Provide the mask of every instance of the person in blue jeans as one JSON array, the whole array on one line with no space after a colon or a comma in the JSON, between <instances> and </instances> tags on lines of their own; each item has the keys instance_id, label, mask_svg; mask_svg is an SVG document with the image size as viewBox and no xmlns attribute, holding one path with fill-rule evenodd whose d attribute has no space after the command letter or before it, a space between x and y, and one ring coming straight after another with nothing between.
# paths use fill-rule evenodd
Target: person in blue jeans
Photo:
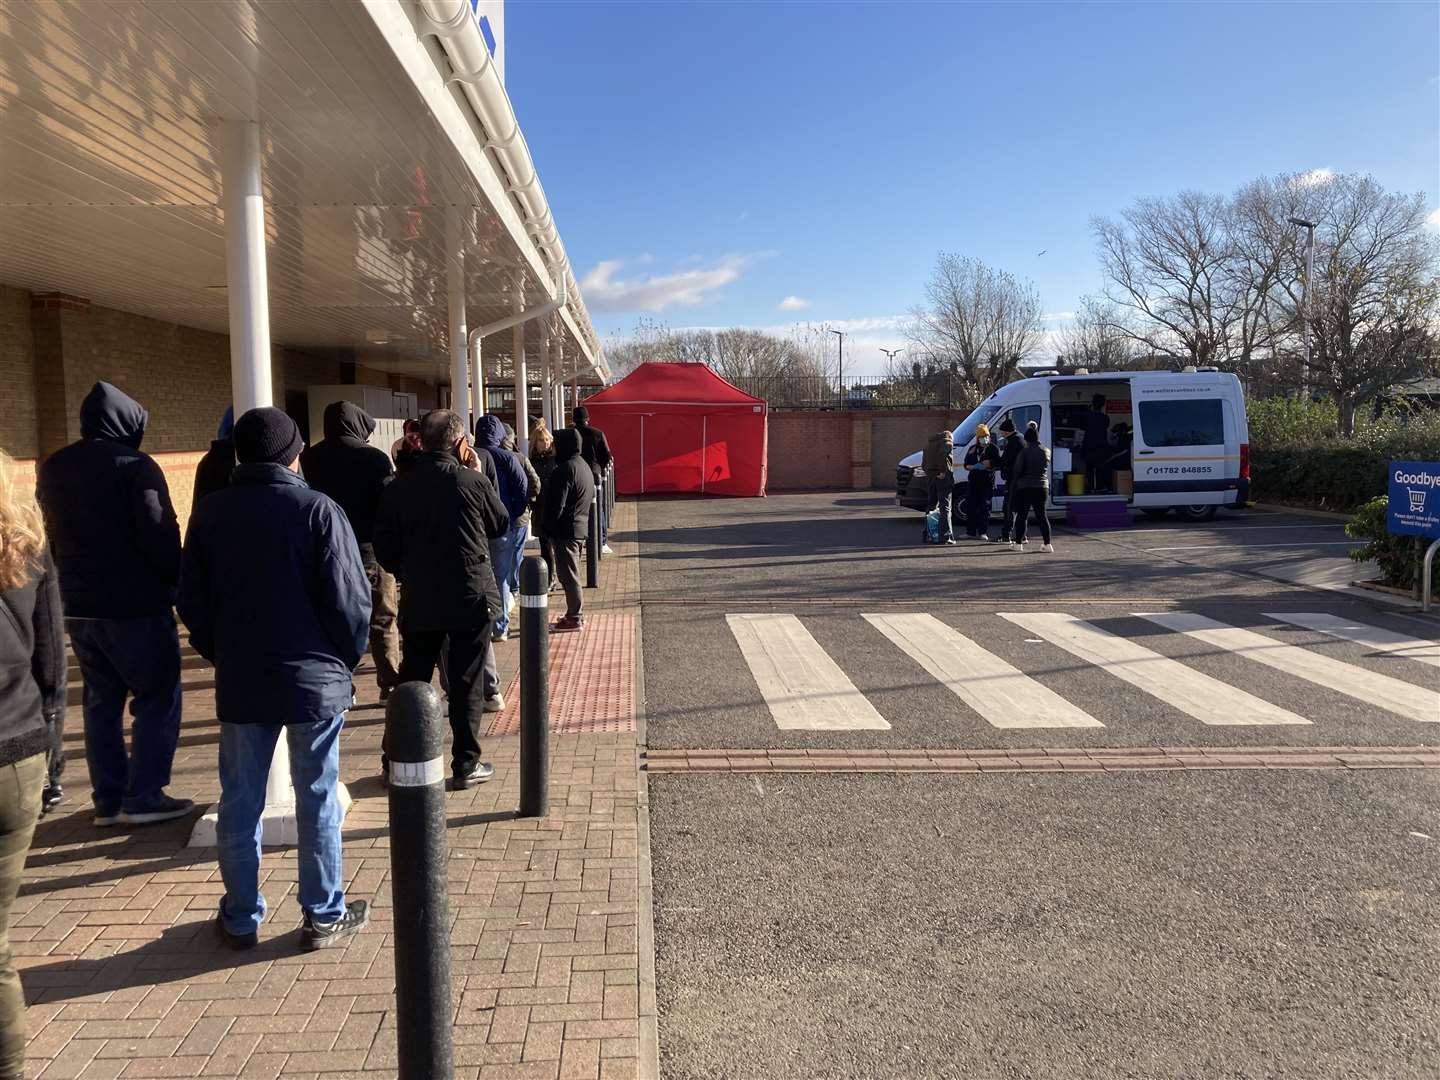
<instances>
[{"instance_id":1,"label":"person in blue jeans","mask_svg":"<svg viewBox=\"0 0 1440 1080\"><path fill-rule=\"evenodd\" d=\"M153 459L139 450L148 422L147 410L112 384L97 381L80 407L81 439L49 456L39 469L37 489L58 573L67 630L82 674L85 741L97 826L146 825L187 815L194 802L167 795L182 711L178 636L172 608L180 558L179 529L163 472ZM125 749L124 710L128 696L133 719L130 752Z\"/></svg>"},{"instance_id":2,"label":"person in blue jeans","mask_svg":"<svg viewBox=\"0 0 1440 1080\"><path fill-rule=\"evenodd\" d=\"M477 419L475 432L477 453L488 454L494 465L499 496L509 516L510 527L505 536L490 541L493 571L500 594L500 608L492 632L494 642L505 641L508 636L511 609L518 595L519 569L529 531L529 514L539 492L538 476L521 455L505 447L508 427L492 413Z\"/></svg>"},{"instance_id":3,"label":"person in blue jeans","mask_svg":"<svg viewBox=\"0 0 1440 1080\"><path fill-rule=\"evenodd\" d=\"M343 813L338 789L339 737L353 693L351 673L367 649L372 595L355 536L343 510L328 497L310 488L298 473L297 462L303 443L296 423L278 408L248 410L234 425L237 465L230 486L207 497L192 514L182 560L178 608L196 650L215 665L221 792L217 830L218 859L225 890L216 919L217 932L232 948L253 948L267 907L258 885L266 783L277 741L284 736L290 751L299 841L298 898L303 913L302 948L317 949L339 945L368 923L368 903L345 899L340 830Z\"/></svg>"}]
</instances>

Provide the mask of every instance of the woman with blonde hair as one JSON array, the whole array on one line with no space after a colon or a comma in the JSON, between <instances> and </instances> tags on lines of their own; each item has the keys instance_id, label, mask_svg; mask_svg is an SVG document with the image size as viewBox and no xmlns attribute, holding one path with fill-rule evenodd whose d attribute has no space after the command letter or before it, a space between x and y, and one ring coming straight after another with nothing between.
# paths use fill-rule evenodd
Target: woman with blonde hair
<instances>
[{"instance_id":1,"label":"woman with blonde hair","mask_svg":"<svg viewBox=\"0 0 1440 1080\"><path fill-rule=\"evenodd\" d=\"M24 1000L9 941L9 919L47 784L47 754L52 732L58 733L65 701L66 667L58 579L48 552L41 514L31 498L16 493L13 460L0 450L0 1080L24 1076Z\"/></svg>"},{"instance_id":2,"label":"woman with blonde hair","mask_svg":"<svg viewBox=\"0 0 1440 1080\"><path fill-rule=\"evenodd\" d=\"M539 480L539 491L543 491L556 465L553 436L542 417L536 421L531 431L529 461ZM550 592L558 587L553 549L543 532L539 513L532 518L542 554L547 566Z\"/></svg>"}]
</instances>

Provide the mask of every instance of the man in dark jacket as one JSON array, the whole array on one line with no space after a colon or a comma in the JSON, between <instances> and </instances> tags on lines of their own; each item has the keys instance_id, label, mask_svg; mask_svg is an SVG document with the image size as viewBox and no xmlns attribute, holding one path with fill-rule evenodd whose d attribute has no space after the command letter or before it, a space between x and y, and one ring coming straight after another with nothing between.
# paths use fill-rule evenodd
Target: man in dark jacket
<instances>
[{"instance_id":1,"label":"man in dark jacket","mask_svg":"<svg viewBox=\"0 0 1440 1080\"><path fill-rule=\"evenodd\" d=\"M581 435L576 429L564 429L554 435L556 463L541 493L541 531L550 541L556 566L556 571L566 595L567 614L553 625L556 631L579 631L583 624L583 596L579 575L580 551L587 535L589 513L596 496L594 477L581 456Z\"/></svg>"},{"instance_id":2,"label":"man in dark jacket","mask_svg":"<svg viewBox=\"0 0 1440 1080\"><path fill-rule=\"evenodd\" d=\"M590 467L597 486L610 469L614 460L604 432L590 426L588 410L583 406L577 406L573 413L573 425L581 437L581 457ZM600 505L600 521L602 550L604 554L612 554L608 545L608 507L603 499Z\"/></svg>"},{"instance_id":3,"label":"man in dark jacket","mask_svg":"<svg viewBox=\"0 0 1440 1080\"><path fill-rule=\"evenodd\" d=\"M954 481L952 468L953 464L953 433L947 429L932 434L928 440L922 456L922 472L926 480L928 491L927 513L938 509L940 516L940 543L954 545L952 507Z\"/></svg>"},{"instance_id":4,"label":"man in dark jacket","mask_svg":"<svg viewBox=\"0 0 1440 1080\"><path fill-rule=\"evenodd\" d=\"M37 494L44 512L59 576L67 627L83 678L85 742L97 825L148 824L184 816L194 803L166 795L180 724L180 667L178 635L172 609L180 558L179 530L163 471L139 449L148 419L145 409L114 386L98 381L81 404L81 439L49 456L39 470ZM123 718L127 695L132 697L131 751L127 756Z\"/></svg>"},{"instance_id":5,"label":"man in dark jacket","mask_svg":"<svg viewBox=\"0 0 1440 1080\"><path fill-rule=\"evenodd\" d=\"M1108 460L1113 451L1109 443L1109 418L1106 412L1106 397L1101 393L1092 396L1092 406L1085 416L1080 451L1084 460L1088 492L1098 492L1109 487Z\"/></svg>"},{"instance_id":6,"label":"man in dark jacket","mask_svg":"<svg viewBox=\"0 0 1440 1080\"><path fill-rule=\"evenodd\" d=\"M476 445L478 454L490 457L498 479L498 493L509 517L510 527L505 535L492 541L490 546L492 566L498 589L500 607L493 630L493 640L502 641L508 637L510 610L514 598L518 593L519 568L528 534L530 509L538 493L538 485L530 483L533 471L519 454L506 448L507 426L491 413L476 420Z\"/></svg>"},{"instance_id":7,"label":"man in dark jacket","mask_svg":"<svg viewBox=\"0 0 1440 1080\"><path fill-rule=\"evenodd\" d=\"M494 768L480 760L480 733L484 713L504 708L495 668L485 662L493 650L491 632L501 604L490 560L490 541L509 532L510 518L494 487L482 472L460 464L467 453L464 422L453 410L434 410L423 417L421 431L423 454L385 489L377 519L374 544L379 563L399 578L401 589L399 622L403 645L400 680L429 683L446 642L454 786L460 790L490 779Z\"/></svg>"},{"instance_id":8,"label":"man in dark jacket","mask_svg":"<svg viewBox=\"0 0 1440 1080\"><path fill-rule=\"evenodd\" d=\"M377 422L355 403L341 401L328 404L323 413L324 440L300 453L300 466L306 482L314 489L333 499L343 510L354 533L371 590L372 611L369 640L382 702L398 682L400 643L395 623L398 612L398 589L394 577L380 566L373 552L374 523L382 493L395 471L388 454L368 443Z\"/></svg>"},{"instance_id":9,"label":"man in dark jacket","mask_svg":"<svg viewBox=\"0 0 1440 1080\"><path fill-rule=\"evenodd\" d=\"M1014 495L1013 470L1023 447L1023 440L1016 430L1013 419L1008 416L997 426L1001 436L999 468L997 470L998 477L1004 484L1001 532L1000 543L1010 543L1013 534L1014 520Z\"/></svg>"},{"instance_id":10,"label":"man in dark jacket","mask_svg":"<svg viewBox=\"0 0 1440 1080\"><path fill-rule=\"evenodd\" d=\"M364 651L370 619L369 587L351 527L338 504L308 486L295 468L302 444L297 425L281 410L267 407L249 410L237 421L234 433L238 463L230 485L195 507L185 546L178 606L197 652L215 664L221 793L217 829L218 860L226 889L217 914L217 930L233 948L253 947L267 906L259 890L260 838L267 780L276 744L283 733L289 747L300 844L298 897L304 916L302 946L312 950L337 944L359 931L369 918L366 901L345 901L340 828L343 812L338 787L339 737L353 693L351 673Z\"/></svg>"},{"instance_id":11,"label":"man in dark jacket","mask_svg":"<svg viewBox=\"0 0 1440 1080\"><path fill-rule=\"evenodd\" d=\"M232 434L234 421L233 406L227 408L218 427L216 437L197 467L192 496L192 507L207 495L228 486L235 465L234 446Z\"/></svg>"}]
</instances>

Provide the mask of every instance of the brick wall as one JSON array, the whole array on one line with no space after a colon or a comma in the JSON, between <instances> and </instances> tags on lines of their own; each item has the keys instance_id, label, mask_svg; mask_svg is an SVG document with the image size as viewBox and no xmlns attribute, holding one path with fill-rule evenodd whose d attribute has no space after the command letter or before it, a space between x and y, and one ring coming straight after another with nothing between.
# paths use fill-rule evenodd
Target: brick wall
<instances>
[{"instance_id":1,"label":"brick wall","mask_svg":"<svg viewBox=\"0 0 1440 1080\"><path fill-rule=\"evenodd\" d=\"M769 413L768 489L774 491L817 489L888 489L893 487L897 461L922 447L929 435L942 428L953 428L966 414L944 410L886 411L859 410L818 412L776 410Z\"/></svg>"},{"instance_id":2,"label":"brick wall","mask_svg":"<svg viewBox=\"0 0 1440 1080\"><path fill-rule=\"evenodd\" d=\"M0 447L16 457L34 456L38 451L37 438L34 352L30 316L30 295L24 290L0 285L0 403Z\"/></svg>"}]
</instances>

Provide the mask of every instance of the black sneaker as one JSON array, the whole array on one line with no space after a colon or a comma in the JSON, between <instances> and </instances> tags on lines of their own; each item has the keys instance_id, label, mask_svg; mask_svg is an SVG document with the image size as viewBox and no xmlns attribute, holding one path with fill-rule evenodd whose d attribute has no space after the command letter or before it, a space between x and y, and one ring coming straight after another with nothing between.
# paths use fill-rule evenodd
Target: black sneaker
<instances>
[{"instance_id":1,"label":"black sneaker","mask_svg":"<svg viewBox=\"0 0 1440 1080\"><path fill-rule=\"evenodd\" d=\"M252 932L241 935L232 934L225 928L222 918L218 913L213 923L217 935L229 948L239 951L249 950L257 946L258 940L258 932Z\"/></svg>"},{"instance_id":2,"label":"black sneaker","mask_svg":"<svg viewBox=\"0 0 1440 1080\"><path fill-rule=\"evenodd\" d=\"M47 814L63 801L64 797L63 787L59 784L51 784L47 783L42 792L41 815L43 816Z\"/></svg>"},{"instance_id":3,"label":"black sneaker","mask_svg":"<svg viewBox=\"0 0 1440 1080\"><path fill-rule=\"evenodd\" d=\"M194 810L195 805L193 801L188 799L177 799L162 793L152 799L123 810L120 815L121 823L132 825L143 825L159 823L186 816Z\"/></svg>"},{"instance_id":4,"label":"black sneaker","mask_svg":"<svg viewBox=\"0 0 1440 1080\"><path fill-rule=\"evenodd\" d=\"M465 790L488 781L494 776L494 767L488 763L479 762L466 774L455 773L452 778L452 790Z\"/></svg>"},{"instance_id":5,"label":"black sneaker","mask_svg":"<svg viewBox=\"0 0 1440 1080\"><path fill-rule=\"evenodd\" d=\"M316 923L306 914L302 934L301 945L304 950L313 951L342 945L366 926L369 918L369 904L363 900L355 900L348 903L344 914L336 921L329 923Z\"/></svg>"}]
</instances>

